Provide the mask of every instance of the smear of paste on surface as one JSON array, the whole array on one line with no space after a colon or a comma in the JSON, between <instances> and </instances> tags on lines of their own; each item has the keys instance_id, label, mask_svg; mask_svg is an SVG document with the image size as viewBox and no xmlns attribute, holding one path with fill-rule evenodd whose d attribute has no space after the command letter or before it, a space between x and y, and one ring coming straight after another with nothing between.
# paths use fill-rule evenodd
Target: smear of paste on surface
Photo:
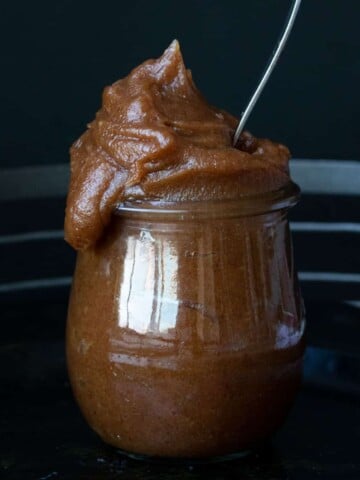
<instances>
[{"instance_id":1,"label":"smear of paste on surface","mask_svg":"<svg viewBox=\"0 0 360 480\"><path fill-rule=\"evenodd\" d=\"M236 149L232 145L232 139L238 120L226 112L209 105L194 85L190 71L185 68L178 42L174 41L159 59L146 61L131 72L129 76L104 89L102 107L86 132L71 146L71 177L67 202L65 225L65 238L75 249L84 249L94 244L101 236L104 229L109 222L115 206L124 201L145 200L174 202L225 199L234 199L247 194L255 194L277 189L289 181L288 163L289 151L285 146L263 139L257 139L248 133L243 133Z\"/></svg>"}]
</instances>

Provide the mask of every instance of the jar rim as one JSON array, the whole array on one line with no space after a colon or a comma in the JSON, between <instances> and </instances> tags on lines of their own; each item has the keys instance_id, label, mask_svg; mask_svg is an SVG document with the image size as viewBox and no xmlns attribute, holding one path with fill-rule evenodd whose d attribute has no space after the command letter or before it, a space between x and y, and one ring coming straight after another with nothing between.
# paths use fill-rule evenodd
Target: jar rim
<instances>
[{"instance_id":1,"label":"jar rim","mask_svg":"<svg viewBox=\"0 0 360 480\"><path fill-rule=\"evenodd\" d=\"M158 200L154 201L129 201L116 205L114 214L128 217L148 215L168 218L174 216L178 219L184 217L188 218L211 217L228 217L258 215L291 208L298 203L301 191L299 187L296 183L289 181L279 189L272 191L261 193L247 194L235 199L174 202Z\"/></svg>"}]
</instances>

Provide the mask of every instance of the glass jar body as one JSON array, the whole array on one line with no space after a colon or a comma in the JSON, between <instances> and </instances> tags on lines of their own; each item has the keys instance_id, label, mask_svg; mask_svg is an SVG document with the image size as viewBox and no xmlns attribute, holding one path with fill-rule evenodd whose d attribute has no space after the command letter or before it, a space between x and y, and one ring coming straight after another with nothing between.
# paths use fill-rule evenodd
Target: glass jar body
<instances>
[{"instance_id":1,"label":"glass jar body","mask_svg":"<svg viewBox=\"0 0 360 480\"><path fill-rule=\"evenodd\" d=\"M96 247L78 254L69 308L67 332L67 357L71 383L80 408L91 427L108 443L127 451L151 456L201 458L232 454L249 448L271 435L285 419L300 384L304 323L301 298L293 265L292 251L286 209L254 215L216 216L165 215L142 212L115 215L103 240Z\"/></svg>"}]
</instances>

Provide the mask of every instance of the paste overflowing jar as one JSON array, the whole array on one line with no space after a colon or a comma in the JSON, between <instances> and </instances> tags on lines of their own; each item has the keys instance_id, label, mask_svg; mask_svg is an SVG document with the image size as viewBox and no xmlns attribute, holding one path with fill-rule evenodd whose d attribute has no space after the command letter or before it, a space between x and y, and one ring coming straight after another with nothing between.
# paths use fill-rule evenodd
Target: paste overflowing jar
<instances>
[{"instance_id":1,"label":"paste overflowing jar","mask_svg":"<svg viewBox=\"0 0 360 480\"><path fill-rule=\"evenodd\" d=\"M286 147L244 133L238 149L231 148L234 118L207 105L193 85L191 78L183 66L177 43L173 43L160 59L146 62L105 94L103 109L86 134L72 148L72 176L67 208L66 231L68 241L79 250L70 299L67 332L67 355L70 378L75 396L88 423L106 442L128 452L159 457L208 458L244 452L270 436L283 422L292 404L301 380L304 322L301 297L294 268L287 212L298 200L299 189L290 179L287 166L288 154Z\"/></svg>"}]
</instances>

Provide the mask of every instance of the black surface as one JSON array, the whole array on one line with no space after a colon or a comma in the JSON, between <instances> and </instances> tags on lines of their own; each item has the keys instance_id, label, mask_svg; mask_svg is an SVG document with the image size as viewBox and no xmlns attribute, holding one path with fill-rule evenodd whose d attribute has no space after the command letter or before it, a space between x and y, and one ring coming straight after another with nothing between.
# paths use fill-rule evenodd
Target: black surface
<instances>
[{"instance_id":1,"label":"black surface","mask_svg":"<svg viewBox=\"0 0 360 480\"><path fill-rule=\"evenodd\" d=\"M122 478L155 479L223 479L227 478L289 480L330 479L358 480L360 476L359 444L360 440L360 365L358 348L360 322L358 309L334 304L310 304L308 310L308 343L314 346L308 349L305 364L305 384L285 425L268 445L244 459L216 465L202 466L191 464L176 465L167 463L157 464L132 460L102 443L86 425L72 397L66 374L64 354L64 332L67 303L66 294L57 300L50 298L36 302L36 294L26 302L2 302L2 333L0 351L1 416L0 427L0 477L5 480L59 479L94 480ZM335 328L342 334L334 337Z\"/></svg>"}]
</instances>

